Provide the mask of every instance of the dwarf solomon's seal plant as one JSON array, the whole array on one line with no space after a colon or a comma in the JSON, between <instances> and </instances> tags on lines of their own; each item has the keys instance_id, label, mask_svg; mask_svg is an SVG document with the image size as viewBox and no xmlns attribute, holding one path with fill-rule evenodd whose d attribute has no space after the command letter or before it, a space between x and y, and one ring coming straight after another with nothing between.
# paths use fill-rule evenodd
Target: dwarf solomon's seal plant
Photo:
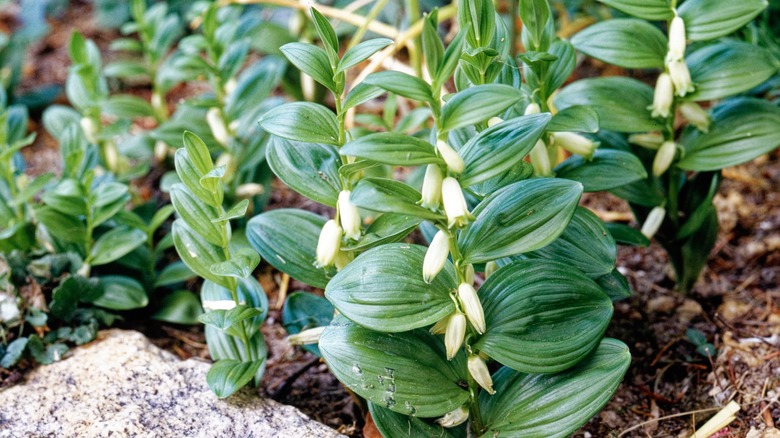
<instances>
[{"instance_id":1,"label":"dwarf solomon's seal plant","mask_svg":"<svg viewBox=\"0 0 780 438\"><path fill-rule=\"evenodd\" d=\"M258 384L264 371L267 345L259 328L267 312L267 299L263 290L251 275L260 260L256 252L250 248L231 243L232 232L230 220L245 216L249 201L243 200L228 210L223 209L223 180L226 170L224 166L215 167L205 142L187 131L184 135L184 147L176 152L176 170L182 182L173 185L170 190L171 200L179 218L173 222L172 233L177 251L186 265L204 280L201 290L201 299L206 312L198 318L206 325L206 336L210 353L215 362L207 374L207 383L218 397L226 397L251 382Z\"/></svg>"},{"instance_id":2,"label":"dwarf solomon's seal plant","mask_svg":"<svg viewBox=\"0 0 780 438\"><path fill-rule=\"evenodd\" d=\"M505 44L505 29L488 0L461 3L460 34L446 49L438 35L436 12L424 20L423 51L431 81L393 71L377 73L347 91L344 72L389 44L389 40L367 40L338 57L338 40L328 20L312 9L312 17L324 47L294 42L281 48L291 62L333 93L336 112L310 102L289 103L269 111L259 123L275 137L266 154L273 170L291 189L336 210L332 219L295 209L279 209L258 215L247 224L247 238L256 250L274 267L296 279L321 288L338 313L329 326L304 331L291 339L299 343L315 343L333 373L351 390L368 400L375 422L385 436L461 436L467 427L475 436L566 436L597 412L613 395L630 361L628 349L620 341L602 338L613 311L610 296L624 297L627 289L615 274L615 242L598 217L577 205L583 189L580 183L564 179L532 178L533 168L522 161L540 139L551 122L547 112L517 116L511 111L524 97L517 88L493 82L503 70L492 47ZM345 113L358 105L387 91L428 105L433 127L413 137L396 131L371 133L347 130ZM403 181L368 176L383 166L419 167L424 174L421 192ZM403 242L422 223L433 234L429 247ZM457 69L466 75L457 92L443 97L444 87Z\"/></svg>"},{"instance_id":3,"label":"dwarf solomon's seal plant","mask_svg":"<svg viewBox=\"0 0 780 438\"><path fill-rule=\"evenodd\" d=\"M721 180L721 169L747 162L780 146L780 108L776 105L746 93L776 75L780 66L769 50L728 36L744 26L767 7L766 0L687 0L683 2L664 0L600 0L605 4L621 11L631 17L607 20L588 27L570 40L576 49L594 58L625 68L660 70L654 89L635 79L614 77L581 80L563 89L555 98L555 105L562 111L581 105L590 105L599 115L602 131L602 147L615 152L630 152L641 160L648 172L647 178L613 190L615 194L629 201L638 218L643 222L642 232L648 237L654 236L666 249L677 276L678 289L685 294L694 286L715 242L718 229L718 218L712 201ZM592 174L598 163L572 159L557 167L558 176Z\"/></svg>"}]
</instances>

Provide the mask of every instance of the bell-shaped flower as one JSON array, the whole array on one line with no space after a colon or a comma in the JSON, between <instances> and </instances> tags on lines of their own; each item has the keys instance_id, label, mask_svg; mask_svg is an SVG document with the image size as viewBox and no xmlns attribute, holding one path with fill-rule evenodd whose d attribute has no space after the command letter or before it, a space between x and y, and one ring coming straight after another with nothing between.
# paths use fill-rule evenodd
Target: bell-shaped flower
<instances>
[{"instance_id":1,"label":"bell-shaped flower","mask_svg":"<svg viewBox=\"0 0 780 438\"><path fill-rule=\"evenodd\" d=\"M447 358L449 361L457 354L462 344L465 337L466 327L466 316L462 313L457 311L449 317L445 333L445 346Z\"/></svg>"},{"instance_id":2,"label":"bell-shaped flower","mask_svg":"<svg viewBox=\"0 0 780 438\"><path fill-rule=\"evenodd\" d=\"M460 154L456 151L446 142L442 140L437 140L437 149L440 155L450 170L455 173L458 174L462 173L465 169L465 163Z\"/></svg>"},{"instance_id":3,"label":"bell-shaped flower","mask_svg":"<svg viewBox=\"0 0 780 438\"><path fill-rule=\"evenodd\" d=\"M684 97L688 92L693 92L695 88L692 81L688 67L684 60L674 61L667 64L667 68L673 84L677 96Z\"/></svg>"},{"instance_id":4,"label":"bell-shaped flower","mask_svg":"<svg viewBox=\"0 0 780 438\"><path fill-rule=\"evenodd\" d=\"M357 240L360 238L362 221L358 209L350 200L351 191L347 190L343 190L339 193L337 202L340 221L345 235L352 240Z\"/></svg>"},{"instance_id":5,"label":"bell-shaped flower","mask_svg":"<svg viewBox=\"0 0 780 438\"><path fill-rule=\"evenodd\" d=\"M447 413L436 421L439 425L446 428L450 428L455 427L463 423L468 420L469 416L469 411L464 405L452 411Z\"/></svg>"},{"instance_id":6,"label":"bell-shaped flower","mask_svg":"<svg viewBox=\"0 0 780 438\"><path fill-rule=\"evenodd\" d=\"M547 147L543 140L538 140L529 154L530 160L536 176L544 177L552 175L552 168Z\"/></svg>"},{"instance_id":7,"label":"bell-shaped flower","mask_svg":"<svg viewBox=\"0 0 780 438\"><path fill-rule=\"evenodd\" d=\"M220 109L216 107L211 107L206 114L206 121L216 141L223 146L227 146L230 138L227 128Z\"/></svg>"},{"instance_id":8,"label":"bell-shaped flower","mask_svg":"<svg viewBox=\"0 0 780 438\"><path fill-rule=\"evenodd\" d=\"M449 254L449 235L441 230L436 233L427 250L423 262L423 278L426 283L431 283L436 276L440 273L444 266Z\"/></svg>"},{"instance_id":9,"label":"bell-shaped flower","mask_svg":"<svg viewBox=\"0 0 780 438\"><path fill-rule=\"evenodd\" d=\"M429 164L426 168L422 189L422 195L421 206L431 210L437 210L441 204L443 174L439 166L435 164Z\"/></svg>"},{"instance_id":10,"label":"bell-shaped flower","mask_svg":"<svg viewBox=\"0 0 780 438\"><path fill-rule=\"evenodd\" d=\"M561 147L571 153L583 156L584 158L589 159L592 157L598 145L593 141L588 138L576 133L570 132L556 132L553 134L554 144Z\"/></svg>"},{"instance_id":11,"label":"bell-shaped flower","mask_svg":"<svg viewBox=\"0 0 780 438\"><path fill-rule=\"evenodd\" d=\"M675 61L680 61L684 58L686 47L686 32L684 20L679 16L675 16L671 22L669 29L668 51L667 58L668 62Z\"/></svg>"},{"instance_id":12,"label":"bell-shaped flower","mask_svg":"<svg viewBox=\"0 0 780 438\"><path fill-rule=\"evenodd\" d=\"M659 176L666 172L670 166L676 154L677 146L675 142L666 140L656 152L652 167L652 171L655 176Z\"/></svg>"},{"instance_id":13,"label":"bell-shaped flower","mask_svg":"<svg viewBox=\"0 0 780 438\"><path fill-rule=\"evenodd\" d=\"M454 177L446 177L442 183L442 196L444 208L448 221L448 228L458 227L459 228L465 226L470 221L474 219L473 215L469 212L468 207L459 182Z\"/></svg>"},{"instance_id":14,"label":"bell-shaped flower","mask_svg":"<svg viewBox=\"0 0 780 438\"><path fill-rule=\"evenodd\" d=\"M476 382L490 394L494 394L496 392L493 388L493 381L487 366L482 358L478 355L469 355L467 362L467 367L469 372Z\"/></svg>"},{"instance_id":15,"label":"bell-shaped flower","mask_svg":"<svg viewBox=\"0 0 780 438\"><path fill-rule=\"evenodd\" d=\"M648 109L652 110L651 117L658 117L669 118L671 108L674 98L674 87L670 75L664 72L660 74L657 80L654 92L653 104Z\"/></svg>"},{"instance_id":16,"label":"bell-shaped flower","mask_svg":"<svg viewBox=\"0 0 780 438\"><path fill-rule=\"evenodd\" d=\"M342 229L335 220L331 219L326 222L322 229L320 234L316 251L316 266L321 268L333 264L340 250L342 236L343 234Z\"/></svg>"},{"instance_id":17,"label":"bell-shaped flower","mask_svg":"<svg viewBox=\"0 0 780 438\"><path fill-rule=\"evenodd\" d=\"M481 334L485 332L485 320L483 308L479 299L476 291L472 285L464 282L459 285L458 290L458 296L463 310L468 320L477 332Z\"/></svg>"},{"instance_id":18,"label":"bell-shaped flower","mask_svg":"<svg viewBox=\"0 0 780 438\"><path fill-rule=\"evenodd\" d=\"M703 133L709 132L709 127L711 122L709 114L696 103L694 102L684 102L679 106L680 112L685 119Z\"/></svg>"},{"instance_id":19,"label":"bell-shaped flower","mask_svg":"<svg viewBox=\"0 0 780 438\"><path fill-rule=\"evenodd\" d=\"M651 210L641 228L641 232L646 238L650 239L655 235L660 228L664 220L666 213L665 207L656 206Z\"/></svg>"}]
</instances>

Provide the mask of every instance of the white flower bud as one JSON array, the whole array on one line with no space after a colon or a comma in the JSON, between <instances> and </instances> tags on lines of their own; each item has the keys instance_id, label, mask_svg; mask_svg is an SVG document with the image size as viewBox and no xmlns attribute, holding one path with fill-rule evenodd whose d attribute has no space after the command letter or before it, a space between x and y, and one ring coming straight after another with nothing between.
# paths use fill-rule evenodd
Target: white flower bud
<instances>
[{"instance_id":1,"label":"white flower bud","mask_svg":"<svg viewBox=\"0 0 780 438\"><path fill-rule=\"evenodd\" d=\"M206 311L217 310L229 310L236 307L236 303L231 299L227 299L223 300L206 300L202 302L202 306Z\"/></svg>"},{"instance_id":2,"label":"white flower bud","mask_svg":"<svg viewBox=\"0 0 780 438\"><path fill-rule=\"evenodd\" d=\"M643 134L633 134L628 137L628 141L633 144L635 144L648 149L657 150L661 146L664 141L664 137L659 133L647 133Z\"/></svg>"},{"instance_id":3,"label":"white flower bud","mask_svg":"<svg viewBox=\"0 0 780 438\"><path fill-rule=\"evenodd\" d=\"M436 234L426 252L423 263L423 278L426 283L431 283L443 268L449 254L449 235L441 230L436 233Z\"/></svg>"},{"instance_id":4,"label":"white flower bud","mask_svg":"<svg viewBox=\"0 0 780 438\"><path fill-rule=\"evenodd\" d=\"M92 119L88 117L82 117L80 121L80 125L87 141L92 144L97 144L98 142L97 136L99 128L96 122Z\"/></svg>"},{"instance_id":5,"label":"white flower bud","mask_svg":"<svg viewBox=\"0 0 780 438\"><path fill-rule=\"evenodd\" d=\"M206 118L207 123L216 141L223 146L227 146L230 136L228 132L220 109L215 107L212 107L207 111Z\"/></svg>"},{"instance_id":6,"label":"white flower bud","mask_svg":"<svg viewBox=\"0 0 780 438\"><path fill-rule=\"evenodd\" d=\"M321 268L333 264L339 252L342 238L342 228L332 219L326 222L322 229L320 234L316 251L316 266Z\"/></svg>"},{"instance_id":7,"label":"white flower bud","mask_svg":"<svg viewBox=\"0 0 780 438\"><path fill-rule=\"evenodd\" d=\"M479 334L485 333L485 320L483 308L479 299L476 291L472 285L464 282L459 285L458 290L458 295L461 305L466 316L471 324Z\"/></svg>"},{"instance_id":8,"label":"white flower bud","mask_svg":"<svg viewBox=\"0 0 780 438\"><path fill-rule=\"evenodd\" d=\"M467 367L469 372L476 382L490 394L495 394L495 390L493 388L493 382L487 366L483 360L479 355L469 355L467 362Z\"/></svg>"},{"instance_id":9,"label":"white flower bud","mask_svg":"<svg viewBox=\"0 0 780 438\"><path fill-rule=\"evenodd\" d=\"M157 140L154 145L153 154L155 161L162 162L168 155L169 150L168 146L165 142Z\"/></svg>"},{"instance_id":10,"label":"white flower bud","mask_svg":"<svg viewBox=\"0 0 780 438\"><path fill-rule=\"evenodd\" d=\"M680 61L684 58L686 47L686 35L685 24L682 18L678 16L675 16L672 21L669 27L668 53L667 57L668 61Z\"/></svg>"},{"instance_id":11,"label":"white flower bud","mask_svg":"<svg viewBox=\"0 0 780 438\"><path fill-rule=\"evenodd\" d=\"M659 176L666 172L670 166L676 154L677 146L675 142L671 141L666 141L661 146L656 153L653 163L652 169L654 176Z\"/></svg>"},{"instance_id":12,"label":"white flower bud","mask_svg":"<svg viewBox=\"0 0 780 438\"><path fill-rule=\"evenodd\" d=\"M671 107L674 99L674 87L670 75L666 73L661 73L657 80L654 92L653 104L648 109L652 109L652 117L658 117L669 118Z\"/></svg>"},{"instance_id":13,"label":"white flower bud","mask_svg":"<svg viewBox=\"0 0 780 438\"><path fill-rule=\"evenodd\" d=\"M467 264L465 268L465 273L464 278L465 282L472 284L474 283L475 279L475 270L473 264Z\"/></svg>"},{"instance_id":14,"label":"white flower bud","mask_svg":"<svg viewBox=\"0 0 780 438\"><path fill-rule=\"evenodd\" d=\"M667 67L677 96L683 97L688 93L694 91L695 88L692 81L688 67L684 60L679 61L674 61L667 64Z\"/></svg>"},{"instance_id":15,"label":"white flower bud","mask_svg":"<svg viewBox=\"0 0 780 438\"><path fill-rule=\"evenodd\" d=\"M440 335L445 334L449 323L450 315L441 319L432 326L429 330L430 333L434 335Z\"/></svg>"},{"instance_id":16,"label":"white flower bud","mask_svg":"<svg viewBox=\"0 0 780 438\"><path fill-rule=\"evenodd\" d=\"M237 86L237 81L235 78L231 78L225 83L224 88L225 94L228 95L232 94L235 90Z\"/></svg>"},{"instance_id":17,"label":"white flower bud","mask_svg":"<svg viewBox=\"0 0 780 438\"><path fill-rule=\"evenodd\" d=\"M493 117L489 119L487 123L488 127L492 127L499 124L503 122L503 119L502 119L498 117Z\"/></svg>"},{"instance_id":18,"label":"white flower bud","mask_svg":"<svg viewBox=\"0 0 780 438\"><path fill-rule=\"evenodd\" d=\"M499 267L495 261L490 261L485 264L485 268L484 272L486 280L488 278L499 269Z\"/></svg>"},{"instance_id":19,"label":"white flower bud","mask_svg":"<svg viewBox=\"0 0 780 438\"><path fill-rule=\"evenodd\" d=\"M451 315L448 320L445 333L445 344L447 359L450 360L457 354L464 340L466 329L466 318L464 314L459 312L456 312Z\"/></svg>"},{"instance_id":20,"label":"white flower bud","mask_svg":"<svg viewBox=\"0 0 780 438\"><path fill-rule=\"evenodd\" d=\"M698 129L698 130L706 134L709 130L710 122L710 115L695 102L685 102L679 106L682 116Z\"/></svg>"},{"instance_id":21,"label":"white flower bud","mask_svg":"<svg viewBox=\"0 0 780 438\"><path fill-rule=\"evenodd\" d=\"M362 221L358 209L350 200L351 191L343 190L339 193L338 200L338 209L341 225L345 234L349 239L356 240L360 239Z\"/></svg>"},{"instance_id":22,"label":"white flower bud","mask_svg":"<svg viewBox=\"0 0 780 438\"><path fill-rule=\"evenodd\" d=\"M455 427L463 423L468 420L469 416L469 411L464 405L452 411L447 413L436 421L439 425L446 428L450 428Z\"/></svg>"},{"instance_id":23,"label":"white flower bud","mask_svg":"<svg viewBox=\"0 0 780 438\"><path fill-rule=\"evenodd\" d=\"M468 207L459 182L455 178L447 177L442 181L442 194L444 209L448 219L448 228L456 227L460 228L466 225L469 221L475 219L468 210Z\"/></svg>"},{"instance_id":24,"label":"white flower bud","mask_svg":"<svg viewBox=\"0 0 780 438\"><path fill-rule=\"evenodd\" d=\"M287 337L288 342L292 345L298 345L317 344L322 333L322 332L327 328L323 326L310 329L304 330L298 333Z\"/></svg>"},{"instance_id":25,"label":"white flower bud","mask_svg":"<svg viewBox=\"0 0 780 438\"><path fill-rule=\"evenodd\" d=\"M422 197L421 206L434 211L440 207L441 203L441 192L443 176L440 167L435 164L429 164L426 169L422 189Z\"/></svg>"},{"instance_id":26,"label":"white flower bud","mask_svg":"<svg viewBox=\"0 0 780 438\"><path fill-rule=\"evenodd\" d=\"M151 96L151 105L155 108L161 108L165 106L165 102L162 95L157 91L154 91Z\"/></svg>"},{"instance_id":27,"label":"white flower bud","mask_svg":"<svg viewBox=\"0 0 780 438\"><path fill-rule=\"evenodd\" d=\"M530 103L526 108L524 112L524 115L528 115L537 114L541 112L541 109L539 105L535 103Z\"/></svg>"},{"instance_id":28,"label":"white flower bud","mask_svg":"<svg viewBox=\"0 0 780 438\"><path fill-rule=\"evenodd\" d=\"M561 147L571 153L574 154L580 155L588 159L591 158L597 146L596 143L584 136L571 132L556 132L553 134L554 144Z\"/></svg>"},{"instance_id":29,"label":"white flower bud","mask_svg":"<svg viewBox=\"0 0 780 438\"><path fill-rule=\"evenodd\" d=\"M664 220L666 213L666 211L664 207L657 206L652 209L641 228L641 232L646 238L650 239L655 235L660 228Z\"/></svg>"},{"instance_id":30,"label":"white flower bud","mask_svg":"<svg viewBox=\"0 0 780 438\"><path fill-rule=\"evenodd\" d=\"M248 198L259 195L263 194L265 190L261 184L255 183L246 183L239 185L236 189L236 196L240 198Z\"/></svg>"},{"instance_id":31,"label":"white flower bud","mask_svg":"<svg viewBox=\"0 0 780 438\"><path fill-rule=\"evenodd\" d=\"M113 141L107 141L103 146L107 169L116 173L119 169L120 157L119 152L116 145Z\"/></svg>"},{"instance_id":32,"label":"white flower bud","mask_svg":"<svg viewBox=\"0 0 780 438\"><path fill-rule=\"evenodd\" d=\"M437 149L442 158L450 170L458 174L462 173L465 169L465 163L459 153L452 148L449 144L442 140L437 140Z\"/></svg>"},{"instance_id":33,"label":"white flower bud","mask_svg":"<svg viewBox=\"0 0 780 438\"><path fill-rule=\"evenodd\" d=\"M534 170L534 175L542 177L552 175L552 171L549 154L546 146L543 140L538 140L534 147L532 149L529 155L532 166Z\"/></svg>"}]
</instances>

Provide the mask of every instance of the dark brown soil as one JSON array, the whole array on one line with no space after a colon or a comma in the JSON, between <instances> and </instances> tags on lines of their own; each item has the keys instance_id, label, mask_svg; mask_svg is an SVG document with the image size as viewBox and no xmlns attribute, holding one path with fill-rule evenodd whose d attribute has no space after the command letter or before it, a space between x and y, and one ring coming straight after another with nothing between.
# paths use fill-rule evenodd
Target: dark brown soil
<instances>
[{"instance_id":1,"label":"dark brown soil","mask_svg":"<svg viewBox=\"0 0 780 438\"><path fill-rule=\"evenodd\" d=\"M721 437L744 437L752 430L770 429L780 417L780 238L780 152L754 162L725 171L726 179L716 199L722 230L702 279L688 298L675 293L673 277L663 250L656 243L647 248L620 248L618 267L629 279L635 295L617 304L608 335L622 340L632 349L632 367L611 403L574 436L585 437L686 437L732 398L744 407ZM316 357L288 345L281 322L279 292L283 277L266 265L261 265L257 276L269 296L272 311L262 329L270 349L262 395L300 408L304 413L352 437L363 437L364 416L357 403ZM74 0L65 16L52 23L53 34L31 49L23 88L51 82L64 84L67 62L66 45L74 24L103 47L116 35L99 29L85 17L90 17L89 4ZM174 326L146 321L127 324L146 333L158 345L184 357L208 357L202 328ZM32 174L56 168L59 159L54 141L39 135L39 141L25 152ZM632 220L626 204L610 195L587 195L584 204L608 220ZM269 208L298 207L326 215L331 211L296 195L277 181ZM714 358L701 357L686 337L687 328L699 329L718 350ZM0 370L1 384L11 384L23 377L19 371ZM322 293L291 280L288 291L301 290ZM604 67L589 64L584 76Z\"/></svg>"}]
</instances>

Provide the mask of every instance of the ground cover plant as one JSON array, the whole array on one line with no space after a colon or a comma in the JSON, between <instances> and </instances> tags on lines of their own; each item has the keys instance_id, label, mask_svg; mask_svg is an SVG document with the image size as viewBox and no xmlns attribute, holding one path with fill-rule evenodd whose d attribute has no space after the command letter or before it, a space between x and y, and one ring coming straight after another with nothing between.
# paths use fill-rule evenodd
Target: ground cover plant
<instances>
[{"instance_id":1,"label":"ground cover plant","mask_svg":"<svg viewBox=\"0 0 780 438\"><path fill-rule=\"evenodd\" d=\"M721 170L772 152L778 146L777 49L761 0L726 9L724 2L607 0L596 2L521 1L511 5L473 0L444 4L315 7L274 1L298 11L284 15L269 7L200 2L191 5L131 0L114 17L121 36L102 49L79 32L69 35L66 98L39 114L46 92L2 94L0 120L0 368L61 360L69 345L91 342L101 326L151 319L182 325L202 324L213 365L206 381L220 399L248 385L260 387L267 368L280 359L265 317L280 319L292 341L323 360L385 436L569 436L598 412L616 391L640 344L604 337L614 312L635 303L625 268L618 269L618 245L645 246L655 239L667 249L681 293L693 289L716 241ZM31 178L23 153L37 138L28 132L38 119L58 144L58 164ZM626 198L640 226L606 222L585 206L596 191ZM690 326L687 337L702 364L726 350L715 335ZM625 75L580 79L578 53L622 68ZM304 197L303 208L262 209L292 190ZM578 34L564 12L583 8L595 15ZM389 22L384 6L403 9L404 24ZM17 76L1 77L13 93Z\"/></svg>"}]
</instances>

